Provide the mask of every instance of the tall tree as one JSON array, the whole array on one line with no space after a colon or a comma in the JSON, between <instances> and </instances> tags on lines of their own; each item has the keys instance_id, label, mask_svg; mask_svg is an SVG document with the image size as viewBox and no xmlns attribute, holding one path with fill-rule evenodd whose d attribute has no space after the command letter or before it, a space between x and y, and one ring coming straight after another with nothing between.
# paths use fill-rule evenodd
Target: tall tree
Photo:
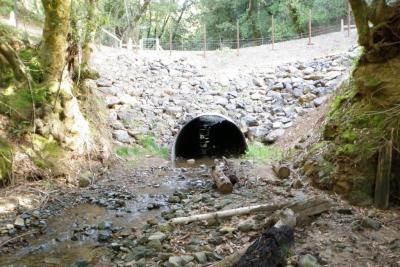
<instances>
[{"instance_id":1,"label":"tall tree","mask_svg":"<svg viewBox=\"0 0 400 267\"><path fill-rule=\"evenodd\" d=\"M72 83L67 72L66 64L67 50L67 38L70 28L71 0L42 0L45 13L45 21L43 31L43 39L41 53L41 57L42 65L45 71L45 85L47 89L47 101L40 111L40 117L35 122L38 127L38 132L45 136L51 136L64 146L78 153L84 153L90 149L92 140L89 125L81 113L78 102L72 91Z\"/></svg>"},{"instance_id":2,"label":"tall tree","mask_svg":"<svg viewBox=\"0 0 400 267\"><path fill-rule=\"evenodd\" d=\"M85 21L86 22L85 29L84 38L82 48L82 64L83 68L88 68L90 64L90 59L92 51L92 44L94 37L94 36L96 29L96 16L95 12L96 8L97 0L86 0L86 4L87 14Z\"/></svg>"},{"instance_id":3,"label":"tall tree","mask_svg":"<svg viewBox=\"0 0 400 267\"><path fill-rule=\"evenodd\" d=\"M130 39L131 37L135 44L139 42L139 38L140 26L139 22L147 10L151 2L151 0L144 0L143 4L141 6L139 2L139 7L131 22L130 23L128 30L128 36Z\"/></svg>"}]
</instances>

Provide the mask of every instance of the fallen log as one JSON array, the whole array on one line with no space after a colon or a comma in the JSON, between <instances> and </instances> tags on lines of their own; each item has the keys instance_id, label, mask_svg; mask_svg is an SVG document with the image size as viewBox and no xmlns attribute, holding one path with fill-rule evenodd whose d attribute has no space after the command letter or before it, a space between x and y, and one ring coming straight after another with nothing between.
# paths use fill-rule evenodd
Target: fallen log
<instances>
[{"instance_id":1,"label":"fallen log","mask_svg":"<svg viewBox=\"0 0 400 267\"><path fill-rule=\"evenodd\" d=\"M213 265L213 267L230 267L234 266L237 267L260 266L285 266L286 256L287 249L293 244L294 240L293 229L296 223L296 215L291 209L285 209L278 216L277 222L257 239L254 243L244 247L235 253L226 257L219 262Z\"/></svg>"},{"instance_id":2,"label":"fallen log","mask_svg":"<svg viewBox=\"0 0 400 267\"><path fill-rule=\"evenodd\" d=\"M225 166L223 162L219 162L214 166L212 168L211 174L217 188L221 193L225 194L232 193L233 187L233 186L229 178L224 174L224 170Z\"/></svg>"},{"instance_id":3,"label":"fallen log","mask_svg":"<svg viewBox=\"0 0 400 267\"><path fill-rule=\"evenodd\" d=\"M328 200L320 198L313 197L306 199L298 199L290 201L284 203L274 204L264 204L251 206L219 211L210 213L200 214L184 217L180 217L169 220L172 224L184 224L196 221L209 220L207 219L215 218L215 219L256 213L260 212L264 212L267 216L271 214L277 210L288 208L292 209L299 217L305 217L314 215L326 210L330 208L332 204Z\"/></svg>"},{"instance_id":4,"label":"fallen log","mask_svg":"<svg viewBox=\"0 0 400 267\"><path fill-rule=\"evenodd\" d=\"M331 207L330 203L326 201L319 202L317 199L312 199L307 205L297 204L297 213L290 209L286 209L277 214L276 223L251 244L244 247L233 254L228 256L216 264L212 265L214 267L251 267L266 266L270 267L281 266L286 266L286 259L288 250L294 244L294 229L298 218L304 216L309 216L316 215L327 210ZM318 208L314 210L311 209L312 205L318 203Z\"/></svg>"},{"instance_id":5,"label":"fallen log","mask_svg":"<svg viewBox=\"0 0 400 267\"><path fill-rule=\"evenodd\" d=\"M277 176L277 177L281 179L285 179L289 177L290 175L290 170L287 166L283 165L279 165L279 166L276 165L272 167L272 168L274 172Z\"/></svg>"}]
</instances>

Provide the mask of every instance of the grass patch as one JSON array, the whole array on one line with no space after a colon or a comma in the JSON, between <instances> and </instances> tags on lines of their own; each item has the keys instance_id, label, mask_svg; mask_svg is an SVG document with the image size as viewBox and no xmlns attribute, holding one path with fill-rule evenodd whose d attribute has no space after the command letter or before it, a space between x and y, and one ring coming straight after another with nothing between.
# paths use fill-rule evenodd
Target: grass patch
<instances>
[{"instance_id":1,"label":"grass patch","mask_svg":"<svg viewBox=\"0 0 400 267\"><path fill-rule=\"evenodd\" d=\"M160 147L155 141L154 137L150 136L143 135L138 137L138 145L128 146L121 146L116 149L116 154L120 157L131 160L137 160L147 155L158 156L167 159L169 155L169 150L166 148Z\"/></svg>"},{"instance_id":2,"label":"grass patch","mask_svg":"<svg viewBox=\"0 0 400 267\"><path fill-rule=\"evenodd\" d=\"M280 149L276 147L272 146L266 146L261 143L257 142L253 142L248 145L248 149L244 158L254 160L259 163L267 163L276 160L278 160L282 159L283 155L283 151Z\"/></svg>"}]
</instances>

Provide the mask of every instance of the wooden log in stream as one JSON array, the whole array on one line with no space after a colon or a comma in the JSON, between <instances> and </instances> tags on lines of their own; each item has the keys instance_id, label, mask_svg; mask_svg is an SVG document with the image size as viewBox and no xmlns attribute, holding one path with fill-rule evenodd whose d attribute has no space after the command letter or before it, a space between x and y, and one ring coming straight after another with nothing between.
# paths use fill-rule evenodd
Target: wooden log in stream
<instances>
[{"instance_id":1,"label":"wooden log in stream","mask_svg":"<svg viewBox=\"0 0 400 267\"><path fill-rule=\"evenodd\" d=\"M277 176L277 177L281 179L285 179L289 177L290 175L290 170L287 166L283 165L279 165L277 166L273 166L272 168L274 172Z\"/></svg>"},{"instance_id":2,"label":"wooden log in stream","mask_svg":"<svg viewBox=\"0 0 400 267\"><path fill-rule=\"evenodd\" d=\"M174 218L169 221L173 224L186 224L191 222L198 221L207 220L213 218L217 219L256 213L263 212L267 216L271 214L275 211L287 208L291 209L296 213L298 217L305 217L315 215L327 210L332 206L331 202L329 200L316 197L297 199L290 201L282 203L274 204L263 204L232 209L219 211L210 213L192 215L192 216Z\"/></svg>"},{"instance_id":3,"label":"wooden log in stream","mask_svg":"<svg viewBox=\"0 0 400 267\"><path fill-rule=\"evenodd\" d=\"M217 188L221 193L225 194L232 193L233 187L233 185L230 180L224 173L225 164L223 162L219 162L214 166L212 168L211 174Z\"/></svg>"}]
</instances>

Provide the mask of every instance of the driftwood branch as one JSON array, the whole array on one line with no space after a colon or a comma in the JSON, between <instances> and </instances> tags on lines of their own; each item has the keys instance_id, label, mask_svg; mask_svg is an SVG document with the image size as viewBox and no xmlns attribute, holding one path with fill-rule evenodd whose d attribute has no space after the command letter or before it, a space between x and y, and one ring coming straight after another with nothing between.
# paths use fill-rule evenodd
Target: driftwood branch
<instances>
[{"instance_id":1,"label":"driftwood branch","mask_svg":"<svg viewBox=\"0 0 400 267\"><path fill-rule=\"evenodd\" d=\"M230 180L224 173L225 164L223 162L219 162L214 166L212 168L211 174L217 188L221 193L226 194L231 193L233 189L233 186Z\"/></svg>"},{"instance_id":2,"label":"driftwood branch","mask_svg":"<svg viewBox=\"0 0 400 267\"><path fill-rule=\"evenodd\" d=\"M262 212L268 215L272 214L274 211L283 209L288 208L292 209L297 215L299 217L305 217L314 215L322 212L330 208L332 204L328 200L315 197L310 197L312 198L295 200L277 204L264 204L245 207L214 212L183 217L173 218L170 222L174 224L184 224L196 221L200 221L205 220L212 218L218 219L219 218L224 218Z\"/></svg>"},{"instance_id":3,"label":"driftwood branch","mask_svg":"<svg viewBox=\"0 0 400 267\"><path fill-rule=\"evenodd\" d=\"M275 165L277 166L273 166L272 168L274 172L277 176L277 177L281 179L285 179L289 177L290 175L290 171L289 167L288 167L284 165Z\"/></svg>"},{"instance_id":4,"label":"driftwood branch","mask_svg":"<svg viewBox=\"0 0 400 267\"><path fill-rule=\"evenodd\" d=\"M28 79L27 73L25 71L24 66L18 57L18 56L12 47L8 44L4 42L0 44L0 54L2 57L2 61L6 60L9 66L10 66L13 71L15 78L19 81L23 81L24 79Z\"/></svg>"},{"instance_id":5,"label":"driftwood branch","mask_svg":"<svg viewBox=\"0 0 400 267\"><path fill-rule=\"evenodd\" d=\"M244 247L233 254L228 256L216 264L212 265L214 267L239 267L262 266L278 266L285 265L286 255L286 251L294 243L293 234L293 230L296 225L297 219L302 217L316 215L321 213L330 209L331 203L327 200L315 198L312 198L307 201L300 202L293 205L290 209L286 209L277 214L277 222L257 239L251 244Z\"/></svg>"}]
</instances>

